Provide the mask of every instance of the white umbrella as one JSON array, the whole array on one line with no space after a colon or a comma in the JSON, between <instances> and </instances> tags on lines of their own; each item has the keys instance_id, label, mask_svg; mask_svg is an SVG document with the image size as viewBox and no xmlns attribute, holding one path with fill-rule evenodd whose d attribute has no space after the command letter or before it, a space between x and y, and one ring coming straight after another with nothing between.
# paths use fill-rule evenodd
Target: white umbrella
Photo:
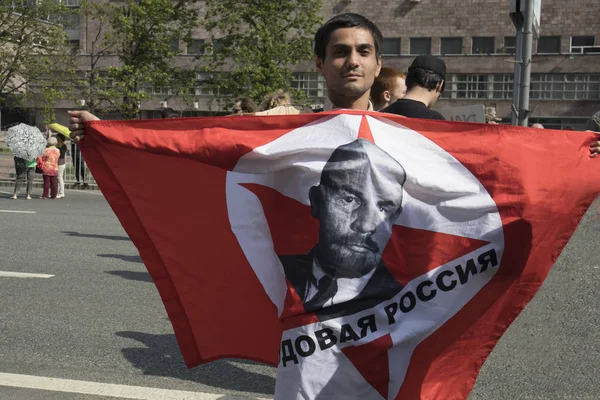
<instances>
[{"instance_id":1,"label":"white umbrella","mask_svg":"<svg viewBox=\"0 0 600 400\"><path fill-rule=\"evenodd\" d=\"M8 132L5 139L5 143L15 157L21 158L27 160L33 160L42 155L46 146L47 142L41 131L36 127L21 123L8 129Z\"/></svg>"}]
</instances>

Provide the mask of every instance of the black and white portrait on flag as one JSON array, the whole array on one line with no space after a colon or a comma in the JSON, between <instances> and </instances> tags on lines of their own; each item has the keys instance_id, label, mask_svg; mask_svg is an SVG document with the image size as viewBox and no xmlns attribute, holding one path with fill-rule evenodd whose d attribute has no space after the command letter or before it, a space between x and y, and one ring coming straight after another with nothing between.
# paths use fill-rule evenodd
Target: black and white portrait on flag
<instances>
[{"instance_id":1,"label":"black and white portrait on flag","mask_svg":"<svg viewBox=\"0 0 600 400\"><path fill-rule=\"evenodd\" d=\"M382 261L382 254L392 234L392 226L402 211L403 187L406 180L406 171L396 160L376 145L366 139L358 139L335 149L322 170L320 183L310 188L309 195L312 216L319 220L318 242L308 254L298 255L279 255L286 277L302 300L305 310L315 312L322 320L351 314L374 306L396 295L403 287L394 277Z\"/></svg>"},{"instance_id":2,"label":"black and white portrait on flag","mask_svg":"<svg viewBox=\"0 0 600 400\"><path fill-rule=\"evenodd\" d=\"M317 123L308 123L289 132L243 156L227 175L227 209L232 230L247 260L285 325L280 344L280 355L275 398L342 398L346 399L395 398L403 384L415 348L466 305L493 277L500 266L504 244L503 224L494 200L470 170L437 144L418 132L378 115L339 114L326 116ZM466 280L467 264L475 269Z\"/></svg>"}]
</instances>

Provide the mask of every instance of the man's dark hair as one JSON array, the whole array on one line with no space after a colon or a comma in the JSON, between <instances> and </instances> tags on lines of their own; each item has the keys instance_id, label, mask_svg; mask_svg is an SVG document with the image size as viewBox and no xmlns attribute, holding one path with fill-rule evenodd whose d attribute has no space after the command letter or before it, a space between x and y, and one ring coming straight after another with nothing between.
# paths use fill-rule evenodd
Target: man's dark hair
<instances>
[{"instance_id":1,"label":"man's dark hair","mask_svg":"<svg viewBox=\"0 0 600 400\"><path fill-rule=\"evenodd\" d=\"M369 31L373 38L377 58L381 58L381 50L383 46L383 35L377 26L367 18L361 15L353 13L348 13L335 16L329 20L322 26L318 30L315 35L314 48L315 55L324 61L325 59L327 44L328 44L331 33L338 29L345 28L351 28L355 27L362 28Z\"/></svg>"},{"instance_id":2,"label":"man's dark hair","mask_svg":"<svg viewBox=\"0 0 600 400\"><path fill-rule=\"evenodd\" d=\"M254 101L251 98L247 97L238 97L235 101L235 103L239 102L240 104L240 108L243 113L253 113L258 111L258 107ZM235 113L238 110L234 110Z\"/></svg>"},{"instance_id":3,"label":"man's dark hair","mask_svg":"<svg viewBox=\"0 0 600 400\"><path fill-rule=\"evenodd\" d=\"M168 107L166 107L161 110L161 118L165 119L168 118L176 118L180 117L179 113L172 108Z\"/></svg>"},{"instance_id":4,"label":"man's dark hair","mask_svg":"<svg viewBox=\"0 0 600 400\"><path fill-rule=\"evenodd\" d=\"M422 87L428 90L434 90L440 82L444 80L441 76L431 71L420 68L412 68L408 73L406 79L406 86L408 90L416 86ZM444 88L445 82L441 89L442 93Z\"/></svg>"}]
</instances>

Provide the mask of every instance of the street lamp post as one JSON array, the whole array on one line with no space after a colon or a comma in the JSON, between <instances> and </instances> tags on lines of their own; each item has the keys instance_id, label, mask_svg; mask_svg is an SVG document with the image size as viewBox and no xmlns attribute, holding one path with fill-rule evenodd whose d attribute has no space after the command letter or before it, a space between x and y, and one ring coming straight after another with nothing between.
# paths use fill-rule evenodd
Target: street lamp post
<instances>
[{"instance_id":1,"label":"street lamp post","mask_svg":"<svg viewBox=\"0 0 600 400\"><path fill-rule=\"evenodd\" d=\"M532 58L533 28L534 11L533 0L526 0L524 5L525 7L524 22L522 36L522 45L521 70L519 94L518 125L523 126L527 126L530 113L529 106L530 89L531 67Z\"/></svg>"},{"instance_id":2,"label":"street lamp post","mask_svg":"<svg viewBox=\"0 0 600 400\"><path fill-rule=\"evenodd\" d=\"M531 74L532 50L534 23L534 10L538 13L537 18L540 18L541 0L511 0L510 5L510 15L516 28L516 40L514 76L513 82L512 121L513 125L527 126L530 114L529 105Z\"/></svg>"}]
</instances>

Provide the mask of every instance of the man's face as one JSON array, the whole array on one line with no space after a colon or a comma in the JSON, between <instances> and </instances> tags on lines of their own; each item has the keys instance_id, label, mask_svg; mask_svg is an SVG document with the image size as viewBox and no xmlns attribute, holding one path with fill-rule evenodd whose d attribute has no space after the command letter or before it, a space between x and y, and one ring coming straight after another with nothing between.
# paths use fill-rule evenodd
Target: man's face
<instances>
[{"instance_id":1,"label":"man's face","mask_svg":"<svg viewBox=\"0 0 600 400\"><path fill-rule=\"evenodd\" d=\"M370 89L381 68L381 61L377 58L374 41L371 32L362 28L340 28L331 33L326 49L326 56L324 61L317 57L316 62L317 68L324 77L329 91L347 97L359 97Z\"/></svg>"},{"instance_id":2,"label":"man's face","mask_svg":"<svg viewBox=\"0 0 600 400\"><path fill-rule=\"evenodd\" d=\"M392 104L402 97L406 94L407 88L405 83L405 79L401 77L397 77L396 79L396 83L393 90L391 91L390 92L390 97L389 104Z\"/></svg>"},{"instance_id":3,"label":"man's face","mask_svg":"<svg viewBox=\"0 0 600 400\"><path fill-rule=\"evenodd\" d=\"M330 173L329 182L313 188L319 192L319 209L317 213L320 222L319 239L317 246L317 258L322 268L338 277L361 277L376 267L381 259L383 251L391 236L393 223L401 212L403 169L396 163L396 169L393 165L383 173L373 169L368 159L350 161L350 164Z\"/></svg>"}]
</instances>

